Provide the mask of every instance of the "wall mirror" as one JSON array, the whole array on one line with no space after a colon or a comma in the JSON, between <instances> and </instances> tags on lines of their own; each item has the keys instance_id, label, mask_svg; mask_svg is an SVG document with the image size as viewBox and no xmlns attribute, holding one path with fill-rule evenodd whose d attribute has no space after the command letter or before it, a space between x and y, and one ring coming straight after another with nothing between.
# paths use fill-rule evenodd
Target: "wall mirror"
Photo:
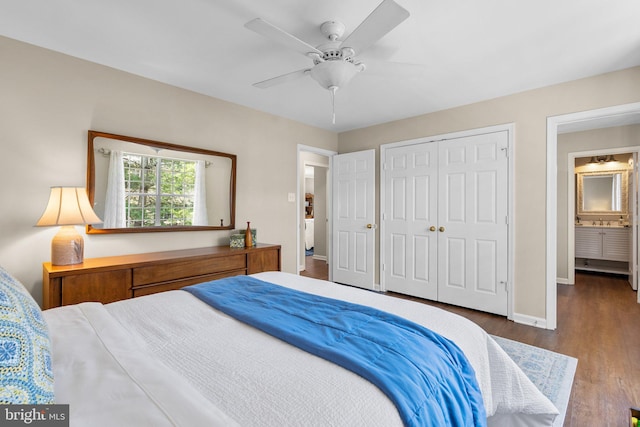
<instances>
[{"instance_id":1,"label":"wall mirror","mask_svg":"<svg viewBox=\"0 0 640 427\"><path fill-rule=\"evenodd\" d=\"M626 170L607 170L609 171L591 172L582 172L578 173L577 215L592 214L626 214L628 210L628 175Z\"/></svg>"},{"instance_id":2,"label":"wall mirror","mask_svg":"<svg viewBox=\"0 0 640 427\"><path fill-rule=\"evenodd\" d=\"M92 131L88 131L88 170L87 177L88 195L96 213L103 220L103 224L87 225L87 233L110 233L211 230L229 230L235 228L236 155L127 136Z\"/></svg>"}]
</instances>

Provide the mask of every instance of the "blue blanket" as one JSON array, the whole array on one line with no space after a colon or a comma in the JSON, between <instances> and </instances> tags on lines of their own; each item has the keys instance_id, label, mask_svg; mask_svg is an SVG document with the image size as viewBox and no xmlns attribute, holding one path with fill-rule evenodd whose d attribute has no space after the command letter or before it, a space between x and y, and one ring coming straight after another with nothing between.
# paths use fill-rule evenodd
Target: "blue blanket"
<instances>
[{"instance_id":1,"label":"blue blanket","mask_svg":"<svg viewBox=\"0 0 640 427\"><path fill-rule=\"evenodd\" d=\"M426 328L398 316L369 307L301 292L246 276L237 276L182 288L215 308L299 348L337 364L358 374L377 386L394 402L405 425L410 426L486 426L486 417L482 399L473 369L462 352L454 343Z\"/></svg>"}]
</instances>

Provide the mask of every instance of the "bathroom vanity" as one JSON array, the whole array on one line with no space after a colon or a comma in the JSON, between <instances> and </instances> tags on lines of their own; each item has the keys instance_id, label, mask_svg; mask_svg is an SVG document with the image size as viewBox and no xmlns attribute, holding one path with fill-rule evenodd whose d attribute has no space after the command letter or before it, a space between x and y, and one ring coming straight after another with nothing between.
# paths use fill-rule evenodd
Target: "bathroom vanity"
<instances>
[{"instance_id":1,"label":"bathroom vanity","mask_svg":"<svg viewBox=\"0 0 640 427\"><path fill-rule=\"evenodd\" d=\"M614 169L610 166L602 166L598 165L597 169L581 171L575 174L577 179L576 208L577 222L575 226L575 270L592 271L620 274L630 274L630 267L632 230L627 224L629 209L629 188L628 171L624 169ZM620 167L618 162L613 167Z\"/></svg>"},{"instance_id":2,"label":"bathroom vanity","mask_svg":"<svg viewBox=\"0 0 640 427\"><path fill-rule=\"evenodd\" d=\"M575 266L576 270L595 271L622 274L629 274L630 245L631 237L631 228L622 226L576 225L575 230L575 253L576 261Z\"/></svg>"}]
</instances>

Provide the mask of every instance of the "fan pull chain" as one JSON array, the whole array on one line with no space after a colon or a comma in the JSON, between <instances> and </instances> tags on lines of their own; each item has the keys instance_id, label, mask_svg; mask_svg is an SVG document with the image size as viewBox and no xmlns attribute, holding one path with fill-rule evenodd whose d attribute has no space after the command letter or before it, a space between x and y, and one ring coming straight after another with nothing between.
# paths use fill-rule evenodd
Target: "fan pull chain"
<instances>
[{"instance_id":1,"label":"fan pull chain","mask_svg":"<svg viewBox=\"0 0 640 427\"><path fill-rule=\"evenodd\" d=\"M338 88L337 86L332 86L328 88L330 89L332 96L332 124L335 124L335 116L336 118L335 109L335 95Z\"/></svg>"}]
</instances>

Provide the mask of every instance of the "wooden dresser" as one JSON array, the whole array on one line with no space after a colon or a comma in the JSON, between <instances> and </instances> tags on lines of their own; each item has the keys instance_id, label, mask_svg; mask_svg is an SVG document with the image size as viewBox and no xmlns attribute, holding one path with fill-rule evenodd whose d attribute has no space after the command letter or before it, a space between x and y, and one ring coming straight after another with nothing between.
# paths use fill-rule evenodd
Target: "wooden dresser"
<instances>
[{"instance_id":1,"label":"wooden dresser","mask_svg":"<svg viewBox=\"0 0 640 427\"><path fill-rule=\"evenodd\" d=\"M266 271L281 271L281 245L259 244L251 248L233 248L223 246L149 253L87 259L81 264L65 266L53 266L49 263L43 263L43 309L92 301L106 303L171 290L198 283L230 276L251 274Z\"/></svg>"}]
</instances>

